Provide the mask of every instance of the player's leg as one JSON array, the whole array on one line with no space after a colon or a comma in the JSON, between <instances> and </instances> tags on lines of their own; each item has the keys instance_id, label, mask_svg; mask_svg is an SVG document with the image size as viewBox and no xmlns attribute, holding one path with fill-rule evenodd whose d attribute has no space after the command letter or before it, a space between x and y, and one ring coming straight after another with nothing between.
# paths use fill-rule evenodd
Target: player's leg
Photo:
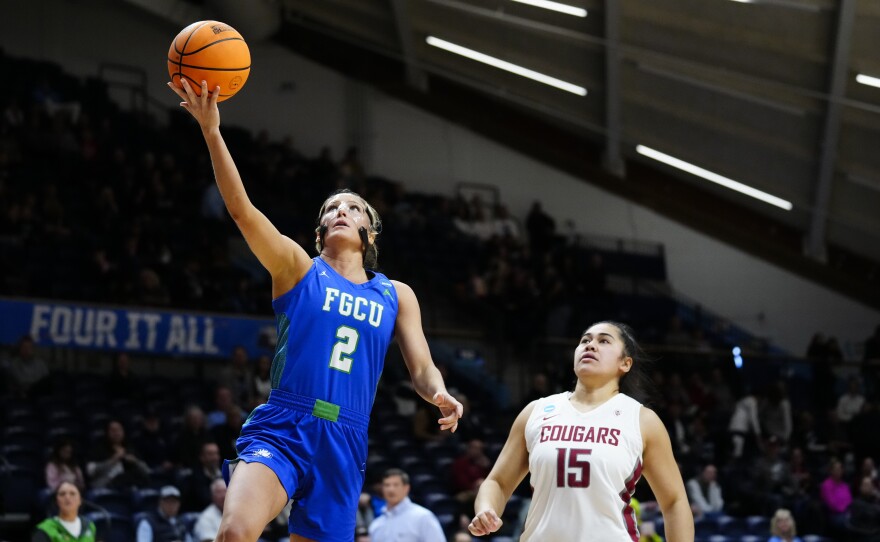
<instances>
[{"instance_id":1,"label":"player's leg","mask_svg":"<svg viewBox=\"0 0 880 542\"><path fill-rule=\"evenodd\" d=\"M216 540L218 542L255 542L261 535L266 525L276 517L288 502L288 495L274 471L265 465L257 462L247 463L241 460L233 469L226 496L220 528Z\"/></svg>"}]
</instances>

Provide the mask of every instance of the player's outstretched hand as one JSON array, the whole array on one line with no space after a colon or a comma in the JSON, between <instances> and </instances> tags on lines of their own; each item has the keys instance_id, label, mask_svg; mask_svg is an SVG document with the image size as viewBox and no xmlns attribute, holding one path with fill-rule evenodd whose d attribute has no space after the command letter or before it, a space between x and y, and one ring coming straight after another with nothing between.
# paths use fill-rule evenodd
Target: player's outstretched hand
<instances>
[{"instance_id":1,"label":"player's outstretched hand","mask_svg":"<svg viewBox=\"0 0 880 542\"><path fill-rule=\"evenodd\" d=\"M452 433L457 429L458 421L462 416L463 410L462 404L447 392L437 392L433 397L433 402L440 410L444 417L438 420L441 430L451 430Z\"/></svg>"},{"instance_id":2,"label":"player's outstretched hand","mask_svg":"<svg viewBox=\"0 0 880 542\"><path fill-rule=\"evenodd\" d=\"M201 127L204 132L219 127L220 121L219 109L217 106L217 101L220 91L220 87L216 86L210 93L206 81L202 81L200 95L196 95L188 80L182 77L181 82L183 88L181 89L169 81L168 85L183 101L179 104L183 107L194 117Z\"/></svg>"},{"instance_id":3,"label":"player's outstretched hand","mask_svg":"<svg viewBox=\"0 0 880 542\"><path fill-rule=\"evenodd\" d=\"M503 522L497 515L493 509L488 509L481 512L475 516L468 526L469 532L475 536L480 536L492 533L498 531L503 524Z\"/></svg>"}]
</instances>

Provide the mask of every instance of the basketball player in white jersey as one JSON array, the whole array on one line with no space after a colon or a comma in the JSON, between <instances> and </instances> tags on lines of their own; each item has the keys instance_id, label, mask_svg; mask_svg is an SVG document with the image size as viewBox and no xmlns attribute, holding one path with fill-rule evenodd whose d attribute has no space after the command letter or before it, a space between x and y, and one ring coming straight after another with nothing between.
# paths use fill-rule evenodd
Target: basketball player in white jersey
<instances>
[{"instance_id":1,"label":"basketball player in white jersey","mask_svg":"<svg viewBox=\"0 0 880 542\"><path fill-rule=\"evenodd\" d=\"M645 475L664 515L666 538L669 542L694 541L694 524L684 485L674 457L667 431L657 415L626 393L637 395L642 381L646 379L638 364L639 348L627 326L612 322L599 322L585 331L574 353L575 390L535 400L525 407L515 420L504 448L488 477L480 487L475 503L475 516L469 526L470 533L479 536L497 531L502 525L501 515L513 491L529 472L534 491L521 542L638 541L639 536L630 500L640 476Z\"/></svg>"}]
</instances>

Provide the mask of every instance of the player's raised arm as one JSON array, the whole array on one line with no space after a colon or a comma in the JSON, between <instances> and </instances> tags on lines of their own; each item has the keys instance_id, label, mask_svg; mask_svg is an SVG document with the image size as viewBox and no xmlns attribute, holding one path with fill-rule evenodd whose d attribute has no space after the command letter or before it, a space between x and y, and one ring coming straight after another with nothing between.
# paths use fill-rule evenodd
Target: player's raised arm
<instances>
[{"instance_id":1,"label":"player's raised arm","mask_svg":"<svg viewBox=\"0 0 880 542\"><path fill-rule=\"evenodd\" d=\"M310 267L311 261L306 251L291 239L281 234L267 218L249 200L239 173L230 153L220 133L220 117L217 105L218 87L208 92L207 83L203 82L200 96L196 95L186 79L182 79L183 90L170 83L169 87L183 100L181 105L190 112L199 124L208 147L218 188L228 211L245 238L252 251L273 278L273 295L278 295L292 288Z\"/></svg>"}]
</instances>

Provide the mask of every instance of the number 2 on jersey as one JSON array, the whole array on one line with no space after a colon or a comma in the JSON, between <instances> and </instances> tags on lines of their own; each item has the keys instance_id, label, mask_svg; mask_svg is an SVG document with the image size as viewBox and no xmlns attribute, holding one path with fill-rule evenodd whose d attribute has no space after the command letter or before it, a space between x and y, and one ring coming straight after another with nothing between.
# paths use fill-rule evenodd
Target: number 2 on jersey
<instances>
[{"instance_id":1,"label":"number 2 on jersey","mask_svg":"<svg viewBox=\"0 0 880 542\"><path fill-rule=\"evenodd\" d=\"M591 449L579 449L557 448L557 487L585 488L590 485L590 462L582 457L591 455Z\"/></svg>"},{"instance_id":2,"label":"number 2 on jersey","mask_svg":"<svg viewBox=\"0 0 880 542\"><path fill-rule=\"evenodd\" d=\"M340 326L336 332L336 338L339 339L335 344L332 351L329 366L334 369L347 373L350 373L353 360L351 356L355 351L357 347L359 339L359 335L356 329L346 326Z\"/></svg>"}]
</instances>

